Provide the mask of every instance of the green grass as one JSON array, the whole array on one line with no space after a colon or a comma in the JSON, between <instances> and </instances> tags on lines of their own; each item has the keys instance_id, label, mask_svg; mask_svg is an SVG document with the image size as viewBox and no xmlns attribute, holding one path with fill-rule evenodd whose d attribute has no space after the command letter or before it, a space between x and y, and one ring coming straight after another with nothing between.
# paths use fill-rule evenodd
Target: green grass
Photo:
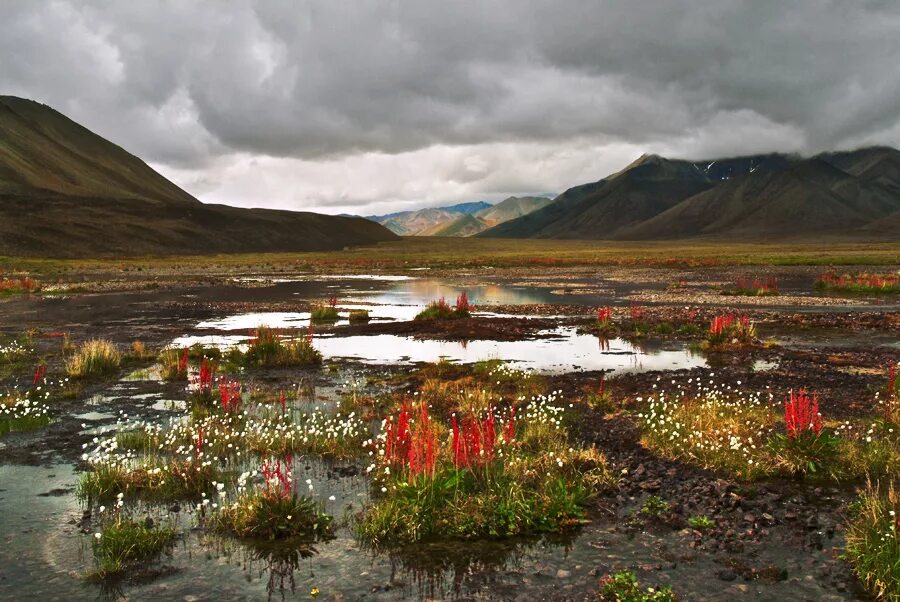
<instances>
[{"instance_id":1,"label":"green grass","mask_svg":"<svg viewBox=\"0 0 900 602\"><path fill-rule=\"evenodd\" d=\"M565 408L553 405L554 396L541 396L517 409L512 435L507 411L488 413L488 401L471 402L466 395L468 405L459 416L456 436L450 421L428 419L428 404L415 408L409 438L408 450L397 452L404 443L393 443L389 453L387 441L396 441L396 431L376 444L376 467L369 477L373 500L358 518L356 532L365 545L393 546L425 541L490 539L566 532L586 522L585 503L596 493L616 488L617 482L606 466L606 459L594 448L578 449L571 444L563 415ZM466 439L479 441L478 447L462 452ZM399 422L409 406L404 405L394 424ZM420 398L431 399L423 388Z\"/></svg>"},{"instance_id":2,"label":"green grass","mask_svg":"<svg viewBox=\"0 0 900 602\"><path fill-rule=\"evenodd\" d=\"M892 482L883 490L878 486L870 483L851 507L851 517L847 531L847 546L844 555L852 565L858 577L872 595L883 600L895 602L900 600L900 493Z\"/></svg>"},{"instance_id":3,"label":"green grass","mask_svg":"<svg viewBox=\"0 0 900 602\"><path fill-rule=\"evenodd\" d=\"M337 308L329 305L321 305L313 308L311 315L311 321L314 323L336 322L340 317Z\"/></svg>"},{"instance_id":4,"label":"green grass","mask_svg":"<svg viewBox=\"0 0 900 602\"><path fill-rule=\"evenodd\" d=\"M640 510L640 514L654 518L658 518L669 512L670 507L669 503L658 496L653 495L646 499Z\"/></svg>"},{"instance_id":5,"label":"green grass","mask_svg":"<svg viewBox=\"0 0 900 602\"><path fill-rule=\"evenodd\" d=\"M692 516L688 519L688 524L692 527L699 530L705 530L713 528L715 525L715 521L712 519L704 515L698 515Z\"/></svg>"},{"instance_id":6,"label":"green grass","mask_svg":"<svg viewBox=\"0 0 900 602\"><path fill-rule=\"evenodd\" d=\"M654 395L638 415L644 429L641 441L644 446L661 456L690 463L748 480L777 476L795 478L853 481L868 476L891 475L900 463L900 426L882 417L859 419L839 425L827 422L828 407L823 403L821 410L827 421L818 436L807 429L791 440L786 434L782 407L773 407L763 394L750 391L726 391L724 384L716 386L703 394L661 392Z\"/></svg>"},{"instance_id":7,"label":"green grass","mask_svg":"<svg viewBox=\"0 0 900 602\"><path fill-rule=\"evenodd\" d=\"M242 494L236 502L225 505L210 515L208 523L210 530L243 538L262 540L277 540L297 538L306 539L317 539L330 537L333 532L333 518L322 511L319 504L312 499L292 493L286 495L274 491L254 491Z\"/></svg>"},{"instance_id":8,"label":"green grass","mask_svg":"<svg viewBox=\"0 0 900 602\"><path fill-rule=\"evenodd\" d=\"M277 331L261 325L256 332L256 336L250 343L246 352L228 356L229 361L238 361L244 367L280 367L303 366L314 366L322 364L322 355L312 344L311 340L306 336L287 338L282 337Z\"/></svg>"},{"instance_id":9,"label":"green grass","mask_svg":"<svg viewBox=\"0 0 900 602\"><path fill-rule=\"evenodd\" d=\"M501 267L547 266L646 265L667 267L740 265L745 266L788 265L848 266L859 265L900 265L900 250L894 243L853 243L824 241L811 243L784 243L680 242L622 242L530 239L526 240L430 237L408 237L400 240L330 252L189 255L156 257L149 256L108 259L65 259L10 257L0 257L0 271L17 271L56 276L75 273L113 271L142 268L146 271L164 271L182 274L208 274L263 266L270 268L310 269L321 272L337 272L365 269L406 271L409 267L480 267L486 265Z\"/></svg>"},{"instance_id":10,"label":"green grass","mask_svg":"<svg viewBox=\"0 0 900 602\"><path fill-rule=\"evenodd\" d=\"M162 554L170 551L174 545L177 535L175 529L169 526L162 527L152 526L144 521L137 521L119 517L103 527L99 537L93 536L92 548L96 569L88 577L98 580L103 580L118 577L130 569L141 568L158 559Z\"/></svg>"},{"instance_id":11,"label":"green grass","mask_svg":"<svg viewBox=\"0 0 900 602\"><path fill-rule=\"evenodd\" d=\"M600 582L599 602L676 602L677 598L669 586L665 586L658 589L650 588L642 589L634 573L627 570L623 570L603 578Z\"/></svg>"},{"instance_id":12,"label":"green grass","mask_svg":"<svg viewBox=\"0 0 900 602\"><path fill-rule=\"evenodd\" d=\"M429 304L425 309L415 316L415 320L440 320L466 318L470 316L470 311L463 309L458 309L451 306L442 298Z\"/></svg>"},{"instance_id":13,"label":"green grass","mask_svg":"<svg viewBox=\"0 0 900 602\"><path fill-rule=\"evenodd\" d=\"M352 310L349 314L349 323L367 323L370 319L370 315L368 310Z\"/></svg>"},{"instance_id":14,"label":"green grass","mask_svg":"<svg viewBox=\"0 0 900 602\"><path fill-rule=\"evenodd\" d=\"M838 275L831 273L820 276L815 283L816 290L852 295L887 295L900 294L900 273L886 273L882 274L868 273L858 273Z\"/></svg>"},{"instance_id":15,"label":"green grass","mask_svg":"<svg viewBox=\"0 0 900 602\"><path fill-rule=\"evenodd\" d=\"M581 524L585 516L583 507L591 492L584 483L558 474L522 479L522 474L495 469L479 474L473 471L445 467L432 476L422 475L410 482L403 480L389 482L388 488L363 515L357 527L357 532L364 541L374 544L406 543L439 539L459 539L500 538L526 534L559 532Z\"/></svg>"},{"instance_id":16,"label":"green grass","mask_svg":"<svg viewBox=\"0 0 900 602\"><path fill-rule=\"evenodd\" d=\"M195 501L201 498L203 493L213 490L213 481L220 482L225 478L220 470L211 464L203 465L195 461L170 459L162 457L148 456L134 467L106 463L95 465L91 471L83 473L78 483L76 494L80 500L90 503L99 503L112 500L121 493L130 498L137 498L150 502Z\"/></svg>"}]
</instances>

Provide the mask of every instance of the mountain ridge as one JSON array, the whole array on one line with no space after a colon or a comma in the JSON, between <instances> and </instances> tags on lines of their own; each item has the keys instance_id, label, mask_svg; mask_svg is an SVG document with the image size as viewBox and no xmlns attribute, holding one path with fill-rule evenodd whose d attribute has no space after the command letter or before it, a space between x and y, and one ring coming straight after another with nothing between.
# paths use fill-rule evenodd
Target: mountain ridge
<instances>
[{"instance_id":1,"label":"mountain ridge","mask_svg":"<svg viewBox=\"0 0 900 602\"><path fill-rule=\"evenodd\" d=\"M164 254L328 250L392 240L397 237L385 228L362 218L329 216L312 213L240 208L202 203L123 148L103 138L47 105L19 97L0 96L0 254L57 257L80 257L102 255Z\"/></svg>"},{"instance_id":2,"label":"mountain ridge","mask_svg":"<svg viewBox=\"0 0 900 602\"><path fill-rule=\"evenodd\" d=\"M595 182L572 187L554 199L549 205L528 215L511 220L478 234L482 237L595 239L602 240L660 240L694 238L737 238L749 240L821 235L862 239L871 238L875 233L890 238L899 236L889 228L897 219L890 216L900 209L900 151L887 147L868 147L862 149L821 154L806 158L795 155L773 153L697 161L670 159L656 155L643 155L620 171Z\"/></svg>"}]
</instances>

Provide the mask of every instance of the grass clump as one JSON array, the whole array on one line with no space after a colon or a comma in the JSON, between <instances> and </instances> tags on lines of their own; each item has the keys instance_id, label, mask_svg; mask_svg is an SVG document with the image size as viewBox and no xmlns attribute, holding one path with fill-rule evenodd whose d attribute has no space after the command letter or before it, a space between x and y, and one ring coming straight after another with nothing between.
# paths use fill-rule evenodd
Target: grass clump
<instances>
[{"instance_id":1,"label":"grass clump","mask_svg":"<svg viewBox=\"0 0 900 602\"><path fill-rule=\"evenodd\" d=\"M699 530L705 530L712 529L715 525L715 521L707 516L703 515L696 515L689 518L687 522L692 527Z\"/></svg>"},{"instance_id":2,"label":"grass clump","mask_svg":"<svg viewBox=\"0 0 900 602\"><path fill-rule=\"evenodd\" d=\"M159 354L157 360L160 370L161 378L165 381L186 381L188 377L188 349L181 350L172 348L165 348Z\"/></svg>"},{"instance_id":3,"label":"grass clump","mask_svg":"<svg viewBox=\"0 0 900 602\"><path fill-rule=\"evenodd\" d=\"M512 407L501 422L493 409L476 416L452 416L450 430L444 423L431 420L426 402L414 410L404 404L397 416L388 419L379 442L372 486L374 502L360 517L356 532L366 543L391 545L443 539L472 539L561 532L585 523L584 503L598 490L613 487L615 483L606 467L605 458L593 449L575 450L568 446L566 429L560 425L556 412L538 401L518 414Z\"/></svg>"},{"instance_id":4,"label":"grass clump","mask_svg":"<svg viewBox=\"0 0 900 602\"><path fill-rule=\"evenodd\" d=\"M278 331L261 325L256 329L254 338L250 341L248 349L238 359L242 365L254 367L280 367L318 365L322 364L322 354L313 346L311 333L307 332L305 336L288 338L282 337Z\"/></svg>"},{"instance_id":5,"label":"grass clump","mask_svg":"<svg viewBox=\"0 0 900 602\"><path fill-rule=\"evenodd\" d=\"M438 300L431 303L421 312L415 318L415 320L436 320L466 318L470 317L473 310L474 312L474 305L470 304L466 293L464 292L457 297L456 303L452 306L442 297Z\"/></svg>"},{"instance_id":6,"label":"grass clump","mask_svg":"<svg viewBox=\"0 0 900 602\"><path fill-rule=\"evenodd\" d=\"M255 491L244 493L232 504L224 506L210 515L208 526L212 531L233 535L237 537L260 540L279 540L296 538L309 539L319 539L329 537L333 531L333 517L321 511L319 503L311 499L289 491L285 493L272 489L265 491Z\"/></svg>"},{"instance_id":7,"label":"grass clump","mask_svg":"<svg viewBox=\"0 0 900 602\"><path fill-rule=\"evenodd\" d=\"M900 273L887 273L883 274L873 273L860 273L839 275L834 273L828 273L819 277L815 284L816 289L825 292L834 292L846 294L900 294Z\"/></svg>"},{"instance_id":8,"label":"grass clump","mask_svg":"<svg viewBox=\"0 0 900 602\"><path fill-rule=\"evenodd\" d=\"M731 314L715 316L711 321L704 340L700 344L700 348L709 351L723 351L731 349L738 349L752 346L757 343L756 330L754 325L747 316L737 317Z\"/></svg>"},{"instance_id":9,"label":"grass clump","mask_svg":"<svg viewBox=\"0 0 900 602\"><path fill-rule=\"evenodd\" d=\"M723 385L701 384L698 380L696 390L691 387L694 383L690 382L687 387L679 385L674 392L661 391L650 398L648 407L638 415L644 426L642 444L665 457L691 462L707 468L721 470L746 478L754 478L770 472L769 462L762 462L760 450L775 428L775 418L768 406L769 399L753 393L741 394Z\"/></svg>"},{"instance_id":10,"label":"grass clump","mask_svg":"<svg viewBox=\"0 0 900 602\"><path fill-rule=\"evenodd\" d=\"M85 342L74 351L65 361L66 373L73 378L85 378L106 375L117 372L121 363L121 354L113 343L107 340L93 339Z\"/></svg>"},{"instance_id":11,"label":"grass clump","mask_svg":"<svg viewBox=\"0 0 900 602\"><path fill-rule=\"evenodd\" d=\"M685 461L747 479L776 475L785 477L855 479L868 475L890 474L900 462L900 427L884 418L826 428L821 414L816 394L802 390L790 392L781 409L773 401L774 395L742 391L738 388L697 379L686 386L679 384L674 392L658 392L649 399L647 407L637 415L644 425L642 444L664 457Z\"/></svg>"},{"instance_id":12,"label":"grass clump","mask_svg":"<svg viewBox=\"0 0 900 602\"><path fill-rule=\"evenodd\" d=\"M592 330L599 336L610 338L616 336L618 333L618 328L612 319L612 307L606 306L597 309L597 320L592 326Z\"/></svg>"},{"instance_id":13,"label":"grass clump","mask_svg":"<svg viewBox=\"0 0 900 602\"><path fill-rule=\"evenodd\" d=\"M669 503L658 496L653 495L647 498L640 510L640 514L654 518L659 518L668 513L670 509Z\"/></svg>"},{"instance_id":14,"label":"grass clump","mask_svg":"<svg viewBox=\"0 0 900 602\"><path fill-rule=\"evenodd\" d=\"M778 296L780 293L775 278L770 277L768 278L754 278L750 279L744 278L740 278L736 280L733 286L726 288L721 291L721 295L732 296Z\"/></svg>"},{"instance_id":15,"label":"grass clump","mask_svg":"<svg viewBox=\"0 0 900 602\"><path fill-rule=\"evenodd\" d=\"M315 323L324 323L337 321L340 317L336 307L326 305L324 306L318 306L314 307L311 313L311 321Z\"/></svg>"},{"instance_id":16,"label":"grass clump","mask_svg":"<svg viewBox=\"0 0 900 602\"><path fill-rule=\"evenodd\" d=\"M366 323L370 321L370 315L368 310L351 310L348 318L350 323Z\"/></svg>"},{"instance_id":17,"label":"grass clump","mask_svg":"<svg viewBox=\"0 0 900 602\"><path fill-rule=\"evenodd\" d=\"M877 485L869 483L858 499L851 507L851 517L847 532L847 544L845 556L853 566L855 572L868 591L879 599L891 601L900 600L900 492L896 488L895 483L891 482L884 491Z\"/></svg>"},{"instance_id":18,"label":"grass clump","mask_svg":"<svg viewBox=\"0 0 900 602\"><path fill-rule=\"evenodd\" d=\"M40 400L38 390L31 390L23 392L16 390L0 395L0 436L13 432L25 432L45 426L50 423L49 408L44 402L48 393L44 392L44 398Z\"/></svg>"},{"instance_id":19,"label":"grass clump","mask_svg":"<svg viewBox=\"0 0 900 602\"><path fill-rule=\"evenodd\" d=\"M222 481L223 476L221 471L210 463L196 460L178 460L148 455L138 466L130 467L114 458L109 461L93 460L93 470L83 474L77 486L77 496L82 500L88 502L101 502L114 499L119 493L151 502L167 502L200 499L205 492L209 491L214 487L213 483Z\"/></svg>"},{"instance_id":20,"label":"grass clump","mask_svg":"<svg viewBox=\"0 0 900 602\"><path fill-rule=\"evenodd\" d=\"M35 293L41 291L41 284L37 281L29 277L15 278L10 278L0 277L0 297L12 296L14 295Z\"/></svg>"},{"instance_id":21,"label":"grass clump","mask_svg":"<svg viewBox=\"0 0 900 602\"><path fill-rule=\"evenodd\" d=\"M155 526L150 519L137 521L123 516L118 512L115 518L102 527L101 531L96 532L93 537L92 549L96 568L90 577L97 580L104 580L120 576L130 569L142 567L148 563L156 560L164 553L170 552L177 537L177 531L170 526Z\"/></svg>"},{"instance_id":22,"label":"grass clump","mask_svg":"<svg viewBox=\"0 0 900 602\"><path fill-rule=\"evenodd\" d=\"M623 570L611 575L605 576L600 582L599 602L676 602L677 598L669 586L656 589L651 587L646 589L641 588L634 573L627 570Z\"/></svg>"}]
</instances>

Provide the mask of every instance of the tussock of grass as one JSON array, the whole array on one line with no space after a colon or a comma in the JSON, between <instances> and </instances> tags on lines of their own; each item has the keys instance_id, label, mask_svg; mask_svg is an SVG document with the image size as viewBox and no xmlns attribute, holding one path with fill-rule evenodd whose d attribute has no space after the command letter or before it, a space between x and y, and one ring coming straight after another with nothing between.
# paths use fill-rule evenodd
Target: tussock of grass
<instances>
[{"instance_id":1,"label":"tussock of grass","mask_svg":"<svg viewBox=\"0 0 900 602\"><path fill-rule=\"evenodd\" d=\"M73 352L65 361L67 375L74 378L83 378L106 375L116 372L121 364L121 354L113 343L107 340L96 339L86 341Z\"/></svg>"},{"instance_id":2,"label":"tussock of grass","mask_svg":"<svg viewBox=\"0 0 900 602\"><path fill-rule=\"evenodd\" d=\"M615 487L616 482L607 469L605 458L594 449L571 449L560 415L562 408L552 405L553 396L537 400L518 410L515 421L497 426L490 413L475 427L470 419L459 419L460 433L447 433L443 421L429 422L425 412L416 418L416 431L411 437L409 463L397 456L397 441L389 455L386 445L375 454L379 461L372 478L373 502L360 517L356 529L361 539L371 545L394 545L445 539L475 539L562 532L585 523L585 503L596 492ZM457 445L476 432L483 444L480 454L461 461ZM384 440L396 441L397 430ZM514 424L514 437L510 438L510 424Z\"/></svg>"},{"instance_id":3,"label":"tussock of grass","mask_svg":"<svg viewBox=\"0 0 900 602\"><path fill-rule=\"evenodd\" d=\"M276 490L269 491L253 491L242 494L236 502L222 507L210 515L208 525L211 530L244 538L262 540L277 540L293 538L312 539L326 538L332 534L333 518L322 511L319 504L310 498L299 496L295 493L283 494Z\"/></svg>"},{"instance_id":4,"label":"tussock of grass","mask_svg":"<svg viewBox=\"0 0 900 602\"><path fill-rule=\"evenodd\" d=\"M104 580L120 576L130 569L144 566L148 563L156 560L164 553L169 552L174 545L177 533L171 526L157 527L146 521L136 521L119 516L99 532L99 538L94 535L92 548L96 569L88 577L98 580Z\"/></svg>"},{"instance_id":5,"label":"tussock of grass","mask_svg":"<svg viewBox=\"0 0 900 602\"><path fill-rule=\"evenodd\" d=\"M891 601L900 600L900 492L896 487L895 483L891 482L883 489L876 485L869 483L858 499L851 507L852 514L847 532L847 544L845 556L851 563L860 580L869 592L880 599Z\"/></svg>"},{"instance_id":6,"label":"tussock of grass","mask_svg":"<svg viewBox=\"0 0 900 602\"><path fill-rule=\"evenodd\" d=\"M370 315L368 310L352 310L349 314L349 323L367 323L370 319Z\"/></svg>"},{"instance_id":7,"label":"tussock of grass","mask_svg":"<svg viewBox=\"0 0 900 602\"><path fill-rule=\"evenodd\" d=\"M161 502L196 500L214 487L212 482L223 481L223 474L210 464L205 464L194 461L169 460L161 457L148 457L138 466L130 467L115 463L100 463L95 465L93 470L82 475L77 487L77 494L80 499L92 502L101 502L111 500L121 493L131 498L139 498L146 501Z\"/></svg>"},{"instance_id":8,"label":"tussock of grass","mask_svg":"<svg viewBox=\"0 0 900 602\"><path fill-rule=\"evenodd\" d=\"M439 320L465 318L470 317L471 314L467 303L461 305L458 301L456 306L449 305L443 297L429 304L425 309L415 316L415 320Z\"/></svg>"},{"instance_id":9,"label":"tussock of grass","mask_svg":"<svg viewBox=\"0 0 900 602\"><path fill-rule=\"evenodd\" d=\"M159 354L157 360L160 370L161 378L165 381L187 381L187 369L183 369L183 363L184 351L172 348L168 348L162 350Z\"/></svg>"},{"instance_id":10,"label":"tussock of grass","mask_svg":"<svg viewBox=\"0 0 900 602\"><path fill-rule=\"evenodd\" d=\"M256 331L256 337L252 339L247 350L238 358L242 365L256 367L280 367L314 365L320 365L322 361L322 355L312 344L311 337L305 336L290 338L283 338L277 331L261 325Z\"/></svg>"},{"instance_id":11,"label":"tussock of grass","mask_svg":"<svg viewBox=\"0 0 900 602\"><path fill-rule=\"evenodd\" d=\"M333 322L339 320L340 316L336 307L328 305L321 305L313 308L311 315L311 321L315 323L322 322Z\"/></svg>"}]
</instances>

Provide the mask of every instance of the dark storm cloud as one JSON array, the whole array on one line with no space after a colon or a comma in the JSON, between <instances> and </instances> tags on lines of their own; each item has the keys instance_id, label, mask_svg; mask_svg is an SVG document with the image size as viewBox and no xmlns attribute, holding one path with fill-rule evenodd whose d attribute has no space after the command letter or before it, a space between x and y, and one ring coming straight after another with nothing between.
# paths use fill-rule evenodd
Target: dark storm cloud
<instances>
[{"instance_id":1,"label":"dark storm cloud","mask_svg":"<svg viewBox=\"0 0 900 602\"><path fill-rule=\"evenodd\" d=\"M540 161L571 144L594 151L643 149L695 157L774 150L812 151L876 142L900 146L900 5L892 3L801 1L606 2L588 1L400 2L266 2L2 2L0 10L0 90L42 100L145 157L195 180L227 178L222 158L259 156L328 164L378 154L408 153L436 183L449 182L454 194L494 190L503 181L511 192L531 185L533 169L511 170L498 159ZM321 204L358 203L349 197L382 200L422 192L387 188L365 191L322 190ZM433 148L484 150L478 162ZM294 198L308 202L316 195L309 190ZM495 169L507 169L495 182L487 181ZM549 175L542 189L562 184Z\"/></svg>"}]
</instances>

